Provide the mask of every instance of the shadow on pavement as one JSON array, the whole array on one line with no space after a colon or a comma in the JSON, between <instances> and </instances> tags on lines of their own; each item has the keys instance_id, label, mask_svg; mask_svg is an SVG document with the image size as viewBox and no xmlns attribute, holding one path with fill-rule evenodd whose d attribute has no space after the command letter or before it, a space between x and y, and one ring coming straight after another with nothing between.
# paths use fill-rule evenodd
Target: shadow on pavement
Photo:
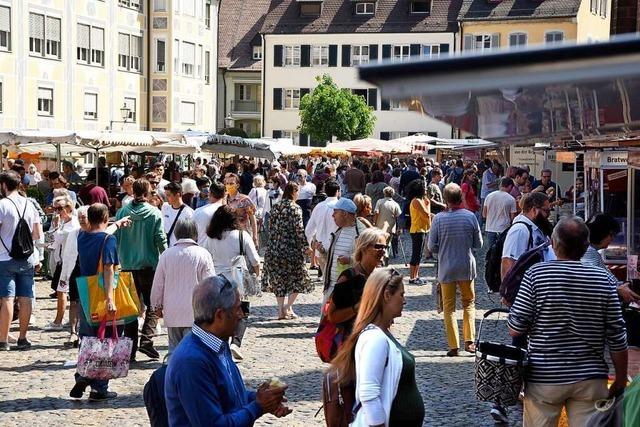
<instances>
[{"instance_id":1,"label":"shadow on pavement","mask_svg":"<svg viewBox=\"0 0 640 427\"><path fill-rule=\"evenodd\" d=\"M49 396L24 399L24 398L9 400L0 401L0 413L13 413L26 411L39 412L43 412L67 409L109 409L134 408L145 407L141 393L132 395L121 395L108 401L102 402L91 402L86 399L77 399ZM85 393L85 397L88 397L88 393Z\"/></svg>"},{"instance_id":2,"label":"shadow on pavement","mask_svg":"<svg viewBox=\"0 0 640 427\"><path fill-rule=\"evenodd\" d=\"M316 333L284 333L280 334L266 334L256 336L259 338L266 338L289 339L309 339L314 337Z\"/></svg>"}]
</instances>

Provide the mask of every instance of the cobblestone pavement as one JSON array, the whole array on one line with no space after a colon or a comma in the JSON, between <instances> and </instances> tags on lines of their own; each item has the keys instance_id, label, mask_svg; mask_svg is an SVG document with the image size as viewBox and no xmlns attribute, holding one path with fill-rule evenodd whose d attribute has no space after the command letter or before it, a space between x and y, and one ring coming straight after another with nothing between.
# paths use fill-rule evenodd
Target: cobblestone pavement
<instances>
[{"instance_id":1,"label":"cobblestone pavement","mask_svg":"<svg viewBox=\"0 0 640 427\"><path fill-rule=\"evenodd\" d=\"M41 328L55 316L55 300L48 299L48 282L42 281L37 284L37 303L35 322L28 335L34 347L26 352L13 351L0 353L0 426L116 425L121 426L149 425L142 397L142 390L151 373L160 366L159 362L150 361L140 354L128 377L111 381L110 389L119 393L118 398L108 403L90 403L86 400L76 401L67 396L73 384L74 366L65 367L65 361L75 361L78 351L63 349L63 343L67 338L67 332L45 332ZM313 293L299 296L296 306L299 320L278 321L274 296L269 294L253 299L251 321L242 346L245 358L239 366L245 380L252 388L271 375L277 375L289 384L288 399L294 412L285 419L277 419L269 414L257 421L257 426L295 426L324 425L322 413L315 415L320 407L320 385L323 366L316 355L313 340L320 310L321 288L319 284ZM393 333L415 355L417 382L425 402L426 411L425 426L494 426L488 414L491 405L477 401L474 394L473 357L447 358L442 316L437 313L431 285L418 286L406 285L407 304L402 315L393 326ZM479 282L476 286L477 326L484 311L498 305L496 298L487 296L484 284ZM486 329L493 339L506 339L504 319L488 323ZM166 329L155 342L162 356L167 350ZM518 406L511 409L510 418L514 425L520 425L521 411ZM427 263L421 272L427 279L434 279L434 263ZM392 260L391 265L403 273L408 273L401 258ZM405 248L411 247L406 240ZM459 320L463 314L458 310Z\"/></svg>"}]
</instances>

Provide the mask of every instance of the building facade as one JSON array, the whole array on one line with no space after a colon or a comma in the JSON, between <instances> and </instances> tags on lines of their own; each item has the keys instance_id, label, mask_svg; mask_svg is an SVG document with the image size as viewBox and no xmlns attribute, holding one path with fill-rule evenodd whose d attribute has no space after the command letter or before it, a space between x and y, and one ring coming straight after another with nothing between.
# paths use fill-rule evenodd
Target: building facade
<instances>
[{"instance_id":1,"label":"building facade","mask_svg":"<svg viewBox=\"0 0 640 427\"><path fill-rule=\"evenodd\" d=\"M305 135L301 135L297 129L300 124L299 111L300 99L317 85L316 76L329 74L340 88L347 88L362 96L373 109L377 119L372 138L392 139L418 132L447 138L452 136L452 127L413 110L418 108L403 102L388 99L374 86L358 79L357 66L384 61L406 61L419 58L434 58L453 51L456 44L457 13L461 4L455 1L396 0L356 1L333 0L313 1L286 0L272 2L261 31L263 36L262 111L262 134L266 136L291 138L302 146L313 142Z\"/></svg>"},{"instance_id":2,"label":"building facade","mask_svg":"<svg viewBox=\"0 0 640 427\"><path fill-rule=\"evenodd\" d=\"M216 56L217 3L205 0L85 0L0 0L0 127L22 129L49 128L79 130L154 130L215 129L216 74L210 72Z\"/></svg>"}]
</instances>

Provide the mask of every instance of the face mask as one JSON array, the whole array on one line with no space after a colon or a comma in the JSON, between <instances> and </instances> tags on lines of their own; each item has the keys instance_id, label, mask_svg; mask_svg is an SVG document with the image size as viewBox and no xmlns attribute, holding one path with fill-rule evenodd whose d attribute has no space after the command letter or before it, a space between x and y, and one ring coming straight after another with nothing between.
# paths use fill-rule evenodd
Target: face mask
<instances>
[{"instance_id":1,"label":"face mask","mask_svg":"<svg viewBox=\"0 0 640 427\"><path fill-rule=\"evenodd\" d=\"M237 192L237 188L236 184L226 184L225 187L226 191L231 195L235 195Z\"/></svg>"}]
</instances>

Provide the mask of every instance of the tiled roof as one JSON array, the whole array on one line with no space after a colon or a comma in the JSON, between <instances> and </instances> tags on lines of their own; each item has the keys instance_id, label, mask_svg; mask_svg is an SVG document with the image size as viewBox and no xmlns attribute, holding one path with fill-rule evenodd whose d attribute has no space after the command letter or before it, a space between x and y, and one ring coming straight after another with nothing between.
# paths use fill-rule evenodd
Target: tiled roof
<instances>
[{"instance_id":1,"label":"tiled roof","mask_svg":"<svg viewBox=\"0 0 640 427\"><path fill-rule=\"evenodd\" d=\"M386 33L409 32L447 32L456 31L457 25L457 17L463 0L432 0L431 14L410 14L411 0L377 0L375 16L360 16L353 13L353 0L322 0L322 11L320 17L299 17L299 2L295 0L271 0L268 14L265 19L261 32L267 34L328 33Z\"/></svg>"},{"instance_id":2,"label":"tiled roof","mask_svg":"<svg viewBox=\"0 0 640 427\"><path fill-rule=\"evenodd\" d=\"M260 30L271 5L272 0L221 0L219 12L219 24L218 28L219 46L218 67L236 70L253 70L257 71L261 69L261 61L252 59L253 44L260 42Z\"/></svg>"},{"instance_id":3,"label":"tiled roof","mask_svg":"<svg viewBox=\"0 0 640 427\"><path fill-rule=\"evenodd\" d=\"M530 19L560 17L576 16L580 5L580 0L505 0L497 2L490 2L486 0L464 0L458 19L462 21L481 20Z\"/></svg>"}]
</instances>

